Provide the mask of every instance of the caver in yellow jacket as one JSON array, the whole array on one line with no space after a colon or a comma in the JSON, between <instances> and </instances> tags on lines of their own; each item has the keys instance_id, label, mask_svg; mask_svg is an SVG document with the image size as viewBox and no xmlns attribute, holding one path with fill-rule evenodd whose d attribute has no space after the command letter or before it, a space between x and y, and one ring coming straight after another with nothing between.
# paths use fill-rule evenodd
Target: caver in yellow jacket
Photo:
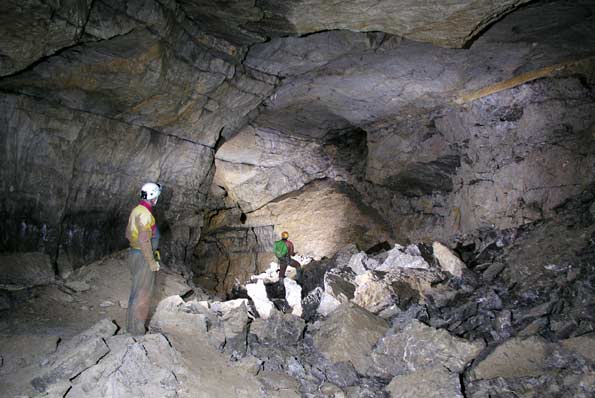
<instances>
[{"instance_id":1,"label":"caver in yellow jacket","mask_svg":"<svg viewBox=\"0 0 595 398\"><path fill-rule=\"evenodd\" d=\"M151 239L157 235L156 221L151 212L152 208L151 204L143 200L133 209L129 217L128 224L126 230L126 237L130 243L130 247L141 251L147 263L151 269L155 271L159 269L159 266L154 259L153 254L153 249L151 243Z\"/></svg>"}]
</instances>

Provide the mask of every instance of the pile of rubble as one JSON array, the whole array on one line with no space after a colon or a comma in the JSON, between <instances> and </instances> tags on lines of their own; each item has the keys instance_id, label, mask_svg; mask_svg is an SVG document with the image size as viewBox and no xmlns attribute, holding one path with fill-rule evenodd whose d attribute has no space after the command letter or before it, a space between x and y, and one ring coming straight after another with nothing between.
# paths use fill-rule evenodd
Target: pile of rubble
<instances>
[{"instance_id":1,"label":"pile of rubble","mask_svg":"<svg viewBox=\"0 0 595 398\"><path fill-rule=\"evenodd\" d=\"M560 232L551 226L536 224L520 230L499 233L471 250L454 252L440 243L387 247L366 254L352 245L340 250L333 258L304 263L299 283L289 277L279 282L275 266L234 290L235 300L219 301L202 293L185 300L175 294L161 301L152 317L149 334L139 338L124 335L108 320L58 346L57 350L21 371L35 396L61 397L100 396L211 397L215 396L330 397L557 397L562 396L589 397L595 394L594 272L595 245L593 241L561 262L548 254L549 263L540 258L530 262L517 252L539 246ZM566 245L576 238L584 242L585 229L566 236ZM527 267L533 267L526 278Z\"/></svg>"}]
</instances>

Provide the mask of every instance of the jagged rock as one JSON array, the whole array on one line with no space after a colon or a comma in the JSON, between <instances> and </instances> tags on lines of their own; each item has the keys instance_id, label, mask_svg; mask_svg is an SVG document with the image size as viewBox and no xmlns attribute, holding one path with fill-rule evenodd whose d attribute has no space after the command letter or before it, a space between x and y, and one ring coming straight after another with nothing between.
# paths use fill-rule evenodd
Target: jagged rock
<instances>
[{"instance_id":1,"label":"jagged rock","mask_svg":"<svg viewBox=\"0 0 595 398\"><path fill-rule=\"evenodd\" d=\"M310 321L315 315L320 305L324 292L321 287L318 287L313 290L309 292L307 296L302 299L303 317L306 321Z\"/></svg>"},{"instance_id":2,"label":"jagged rock","mask_svg":"<svg viewBox=\"0 0 595 398\"><path fill-rule=\"evenodd\" d=\"M368 271L356 276L355 281L357 286L354 295L353 302L371 312L377 314L394 303L395 302L394 293L389 282L379 278L373 271Z\"/></svg>"},{"instance_id":3,"label":"jagged rock","mask_svg":"<svg viewBox=\"0 0 595 398\"><path fill-rule=\"evenodd\" d=\"M328 382L324 382L320 387L320 394L324 397L343 397L345 396L343 390L338 386Z\"/></svg>"},{"instance_id":4,"label":"jagged rock","mask_svg":"<svg viewBox=\"0 0 595 398\"><path fill-rule=\"evenodd\" d=\"M357 384L359 380L358 376L353 366L350 362L340 362L332 364L325 369L325 374L329 381L334 384L340 387L345 387L352 386Z\"/></svg>"},{"instance_id":5,"label":"jagged rock","mask_svg":"<svg viewBox=\"0 0 595 398\"><path fill-rule=\"evenodd\" d=\"M381 265L376 268L377 271L390 271L399 268L430 269L429 265L421 255L416 253L412 254L405 252L401 246L398 245L390 250L386 259Z\"/></svg>"},{"instance_id":6,"label":"jagged rock","mask_svg":"<svg viewBox=\"0 0 595 398\"><path fill-rule=\"evenodd\" d=\"M223 301L216 301L209 303L207 302L209 309L214 312L223 315L239 307L246 306L247 309L248 303L248 299L243 299L241 298L239 299Z\"/></svg>"},{"instance_id":7,"label":"jagged rock","mask_svg":"<svg viewBox=\"0 0 595 398\"><path fill-rule=\"evenodd\" d=\"M149 330L153 333L160 333L167 334L174 333L184 334L190 336L197 335L206 335L207 331L208 316L202 313L194 313L193 308L200 308L200 307L185 303L183 299L179 296L171 296L161 301L158 305L151 319L149 326Z\"/></svg>"},{"instance_id":8,"label":"jagged rock","mask_svg":"<svg viewBox=\"0 0 595 398\"><path fill-rule=\"evenodd\" d=\"M346 394L346 398L386 398L386 393L381 389L385 386L372 385L374 386L366 386L365 385L361 386L347 387L344 389Z\"/></svg>"},{"instance_id":9,"label":"jagged rock","mask_svg":"<svg viewBox=\"0 0 595 398\"><path fill-rule=\"evenodd\" d=\"M278 347L295 347L300 340L305 324L304 320L291 314L286 314L276 311L267 319L259 318L254 320L251 324L249 333L255 336L260 344Z\"/></svg>"},{"instance_id":10,"label":"jagged rock","mask_svg":"<svg viewBox=\"0 0 595 398\"><path fill-rule=\"evenodd\" d=\"M6 336L0 336L0 374L4 377L24 367L48 361L48 357L55 352L59 344L60 338L57 336L47 336L43 335L27 334L28 335Z\"/></svg>"},{"instance_id":11,"label":"jagged rock","mask_svg":"<svg viewBox=\"0 0 595 398\"><path fill-rule=\"evenodd\" d=\"M399 329L391 332L380 339L372 354L373 364L372 374L388 377L409 373L430 368L443 366L456 374L462 373L466 365L476 357L484 348L484 343L479 341L471 343L463 339L452 336L445 330L435 329L413 319Z\"/></svg>"},{"instance_id":12,"label":"jagged rock","mask_svg":"<svg viewBox=\"0 0 595 398\"><path fill-rule=\"evenodd\" d=\"M0 288L12 290L17 289L22 289L52 283L55 279L55 274L49 256L42 253L24 253L20 254L6 254L0 255Z\"/></svg>"},{"instance_id":13,"label":"jagged rock","mask_svg":"<svg viewBox=\"0 0 595 398\"><path fill-rule=\"evenodd\" d=\"M271 284L279 282L279 264L276 262L271 262L266 270L260 274L251 276L251 281L262 280L266 285ZM288 269L292 266L288 266L287 268ZM286 273L287 276L287 269Z\"/></svg>"},{"instance_id":14,"label":"jagged rock","mask_svg":"<svg viewBox=\"0 0 595 398\"><path fill-rule=\"evenodd\" d=\"M450 372L442 366L437 366L394 377L386 389L390 394L390 398L415 398L419 397L438 398L446 397L459 398L465 397L462 392L458 374Z\"/></svg>"},{"instance_id":15,"label":"jagged rock","mask_svg":"<svg viewBox=\"0 0 595 398\"><path fill-rule=\"evenodd\" d=\"M255 306L256 310L261 318L266 319L270 317L275 310L273 303L268 299L266 288L262 280L259 280L255 283L247 284L246 287L249 296L252 300Z\"/></svg>"},{"instance_id":16,"label":"jagged rock","mask_svg":"<svg viewBox=\"0 0 595 398\"><path fill-rule=\"evenodd\" d=\"M329 257L348 244L355 244L361 247L368 247L380 241L392 240L392 234L384 219L380 216L376 210L366 205L362 200L361 195L346 183L333 181L329 179L315 180L299 190L283 196L248 214L245 225L254 226L275 225L275 231L290 231L290 238L295 246L295 250L301 254L313 257ZM320 220L332 220L332 222L320 222ZM346 265L350 257L345 260ZM344 216L349 213L348 219Z\"/></svg>"},{"instance_id":17,"label":"jagged rock","mask_svg":"<svg viewBox=\"0 0 595 398\"><path fill-rule=\"evenodd\" d=\"M193 290L186 281L183 276L163 267L156 275L156 287L158 287L156 294L161 297L168 297L176 295L183 297L187 295Z\"/></svg>"},{"instance_id":18,"label":"jagged rock","mask_svg":"<svg viewBox=\"0 0 595 398\"><path fill-rule=\"evenodd\" d=\"M326 293L334 297L342 303L346 302L353 299L356 287L355 282L355 274L348 268L335 268L326 272L324 276L324 289Z\"/></svg>"},{"instance_id":19,"label":"jagged rock","mask_svg":"<svg viewBox=\"0 0 595 398\"><path fill-rule=\"evenodd\" d=\"M359 252L351 257L347 266L357 275L359 275L365 273L367 269L366 265L366 261L368 261L368 259L367 255L363 252Z\"/></svg>"},{"instance_id":20,"label":"jagged rock","mask_svg":"<svg viewBox=\"0 0 595 398\"><path fill-rule=\"evenodd\" d=\"M47 363L39 372L38 375L31 382L35 389L39 392L43 392L51 385L63 381L72 379L82 372L95 364L110 351L104 340L114 334L118 327L109 320L102 320L89 329L77 335L63 345L59 347L57 351L48 358Z\"/></svg>"},{"instance_id":21,"label":"jagged rock","mask_svg":"<svg viewBox=\"0 0 595 398\"><path fill-rule=\"evenodd\" d=\"M333 296L323 291L320 299L319 304L316 311L323 316L327 316L341 306L342 303Z\"/></svg>"},{"instance_id":22,"label":"jagged rock","mask_svg":"<svg viewBox=\"0 0 595 398\"><path fill-rule=\"evenodd\" d=\"M301 296L302 288L295 281L288 278L285 278L283 282L285 289L285 298L288 304L292 309L292 315L296 316L301 317L303 312L302 305L302 300Z\"/></svg>"},{"instance_id":23,"label":"jagged rock","mask_svg":"<svg viewBox=\"0 0 595 398\"><path fill-rule=\"evenodd\" d=\"M332 268L343 268L349 265L351 258L359 253L358 246L352 243L344 246L339 249L335 254L332 259Z\"/></svg>"},{"instance_id":24,"label":"jagged rock","mask_svg":"<svg viewBox=\"0 0 595 398\"><path fill-rule=\"evenodd\" d=\"M249 349L251 354L264 362L262 367L265 371L286 372L289 367L295 368L295 359L299 354L300 348L299 344L306 323L302 319L290 314L284 314L277 311L268 319L259 318L254 320L251 325L248 337Z\"/></svg>"},{"instance_id":25,"label":"jagged rock","mask_svg":"<svg viewBox=\"0 0 595 398\"><path fill-rule=\"evenodd\" d=\"M177 364L177 353L164 336L159 334L144 336L138 340L125 336L115 336L105 341L111 351L97 365L90 368L73 381L73 388L67 393L66 397L76 397L85 396L95 398L110 396L150 396L175 397L180 384L176 374L181 375L182 371Z\"/></svg>"},{"instance_id":26,"label":"jagged rock","mask_svg":"<svg viewBox=\"0 0 595 398\"><path fill-rule=\"evenodd\" d=\"M407 268L398 268L390 271L384 276L384 280L391 284L391 288L397 297L397 303L401 309L406 309L410 304L430 300L434 302L439 301L443 301L447 302L453 298L452 289L441 287L437 284L445 279L441 272L434 270L430 270Z\"/></svg>"},{"instance_id":27,"label":"jagged rock","mask_svg":"<svg viewBox=\"0 0 595 398\"><path fill-rule=\"evenodd\" d=\"M434 242L432 245L433 252L440 265L444 271L448 272L452 275L459 278L463 276L463 271L467 269L466 265L446 246L439 242Z\"/></svg>"},{"instance_id":28,"label":"jagged rock","mask_svg":"<svg viewBox=\"0 0 595 398\"><path fill-rule=\"evenodd\" d=\"M333 362L350 362L358 373L364 374L373 364L370 358L370 354L375 344L384 334L388 328L388 323L383 319L378 317L356 305L349 303L343 305L329 316L314 336L314 342L317 349L328 359Z\"/></svg>"},{"instance_id":29,"label":"jagged rock","mask_svg":"<svg viewBox=\"0 0 595 398\"><path fill-rule=\"evenodd\" d=\"M239 358L245 355L247 347L247 342L248 320L249 320L247 307L244 303L243 305L233 308L228 311L221 317L225 338L225 351L231 354L232 358Z\"/></svg>"},{"instance_id":30,"label":"jagged rock","mask_svg":"<svg viewBox=\"0 0 595 398\"><path fill-rule=\"evenodd\" d=\"M509 310L504 310L499 312L498 312L494 321L494 337L496 341L505 340L511 337L513 329L512 328L512 312Z\"/></svg>"}]
</instances>

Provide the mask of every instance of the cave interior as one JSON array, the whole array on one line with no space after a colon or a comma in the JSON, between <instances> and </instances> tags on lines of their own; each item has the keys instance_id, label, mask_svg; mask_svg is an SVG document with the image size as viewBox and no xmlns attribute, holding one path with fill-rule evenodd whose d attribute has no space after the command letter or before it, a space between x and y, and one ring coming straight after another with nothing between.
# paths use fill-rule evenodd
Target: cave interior
<instances>
[{"instance_id":1,"label":"cave interior","mask_svg":"<svg viewBox=\"0 0 595 398\"><path fill-rule=\"evenodd\" d=\"M262 369L285 373L300 380L297 387L283 387L303 397L407 397L412 396L511 397L593 396L595 385L595 0L454 0L446 2L402 0L294 0L220 1L198 0L4 0L0 6L0 250L0 339L4 339L0 360L0 389L12 393L22 387L5 382L10 378L23 380L38 356L23 347L73 337L107 316L121 325L125 312L109 289L129 291L124 230L144 182L157 181L164 187L154 212L160 229L163 272L215 300L243 298L242 287L274 261L273 243L288 230L310 282L303 282L302 299L315 287L314 279L355 281L350 276L323 274L341 261L354 265L345 254L384 258L391 248L416 246L426 260L442 245L465 266L464 272L446 281L423 280L432 288L442 283L451 293L415 301L426 310L409 315L425 325L486 346L470 367L448 368L458 396L446 389L451 378L427 392L412 390L417 372L387 371L368 372L356 354L346 361L354 372L329 367L322 378L304 364L298 377L287 360L276 368L258 351ZM550 366L488 377L487 360L521 338L527 358L542 348ZM39 396L77 397L83 384L78 373L51 396L57 371L32 383ZM588 355L573 354L572 364L553 365L553 343L568 348L579 338ZM411 288L393 281L391 295L405 313ZM75 289L71 279L85 274L89 290ZM204 396L239 396L205 388ZM317 340L325 326L307 326ZM429 373L418 377L437 381L444 375ZM383 313L398 331L397 315ZM94 302L76 296L95 291Z\"/></svg>"}]
</instances>

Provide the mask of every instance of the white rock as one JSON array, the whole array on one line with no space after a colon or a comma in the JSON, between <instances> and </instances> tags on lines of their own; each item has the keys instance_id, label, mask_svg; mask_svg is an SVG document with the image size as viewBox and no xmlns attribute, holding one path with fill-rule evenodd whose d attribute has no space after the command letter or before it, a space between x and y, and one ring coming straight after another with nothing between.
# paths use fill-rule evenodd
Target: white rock
<instances>
[{"instance_id":1,"label":"white rock","mask_svg":"<svg viewBox=\"0 0 595 398\"><path fill-rule=\"evenodd\" d=\"M354 255L353 255L349 261L348 266L350 268L358 275L360 275L366 272L366 268L365 263L368 258L365 252L360 252Z\"/></svg>"},{"instance_id":2,"label":"white rock","mask_svg":"<svg viewBox=\"0 0 595 398\"><path fill-rule=\"evenodd\" d=\"M280 266L275 262L271 262L269 268L262 273L257 275L253 275L251 278L252 281L257 281L261 280L268 283L275 283L279 281L279 275L278 271Z\"/></svg>"},{"instance_id":3,"label":"white rock","mask_svg":"<svg viewBox=\"0 0 595 398\"><path fill-rule=\"evenodd\" d=\"M218 301L211 303L210 308L212 311L217 312L224 314L228 313L229 311L244 305L248 308L248 299L236 299L222 302L218 302Z\"/></svg>"},{"instance_id":4,"label":"white rock","mask_svg":"<svg viewBox=\"0 0 595 398\"><path fill-rule=\"evenodd\" d=\"M260 317L264 319L268 319L274 309L274 305L268 298L265 286L263 280L259 279L256 283L248 284L246 286L247 291L248 295L253 301L257 311Z\"/></svg>"},{"instance_id":5,"label":"white rock","mask_svg":"<svg viewBox=\"0 0 595 398\"><path fill-rule=\"evenodd\" d=\"M421 256L421 252L416 244L411 244L407 246L404 251L408 254L414 256Z\"/></svg>"},{"instance_id":6,"label":"white rock","mask_svg":"<svg viewBox=\"0 0 595 398\"><path fill-rule=\"evenodd\" d=\"M439 242L435 241L432 246L433 248L434 255L438 261L443 270L448 272L454 276L458 277L462 277L463 273L467 266L447 247Z\"/></svg>"},{"instance_id":7,"label":"white rock","mask_svg":"<svg viewBox=\"0 0 595 398\"><path fill-rule=\"evenodd\" d=\"M206 309L210 309L210 305L208 301L204 300L200 301L197 301L197 304L200 305Z\"/></svg>"},{"instance_id":8,"label":"white rock","mask_svg":"<svg viewBox=\"0 0 595 398\"><path fill-rule=\"evenodd\" d=\"M106 300L102 302L99 305L99 307L106 308L106 307L110 307L114 305L114 303L108 300Z\"/></svg>"},{"instance_id":9,"label":"white rock","mask_svg":"<svg viewBox=\"0 0 595 398\"><path fill-rule=\"evenodd\" d=\"M292 313L293 315L301 317L303 312L301 301L301 296L302 288L294 280L287 278L284 279L284 284L286 295L286 300L288 304L292 309Z\"/></svg>"},{"instance_id":10,"label":"white rock","mask_svg":"<svg viewBox=\"0 0 595 398\"><path fill-rule=\"evenodd\" d=\"M430 267L423 257L415 255L410 254L402 251L404 249L399 245L395 245L395 247L388 252L389 254L384 263L375 269L382 271L390 271L391 269L400 268L430 269ZM409 250L405 249L410 252L413 250Z\"/></svg>"},{"instance_id":11,"label":"white rock","mask_svg":"<svg viewBox=\"0 0 595 398\"><path fill-rule=\"evenodd\" d=\"M328 315L337 309L341 304L341 302L331 295L326 292L324 292L317 310L317 312L324 316Z\"/></svg>"},{"instance_id":12,"label":"white rock","mask_svg":"<svg viewBox=\"0 0 595 398\"><path fill-rule=\"evenodd\" d=\"M119 306L124 309L127 309L128 307L128 301L123 300L119 300Z\"/></svg>"}]
</instances>

